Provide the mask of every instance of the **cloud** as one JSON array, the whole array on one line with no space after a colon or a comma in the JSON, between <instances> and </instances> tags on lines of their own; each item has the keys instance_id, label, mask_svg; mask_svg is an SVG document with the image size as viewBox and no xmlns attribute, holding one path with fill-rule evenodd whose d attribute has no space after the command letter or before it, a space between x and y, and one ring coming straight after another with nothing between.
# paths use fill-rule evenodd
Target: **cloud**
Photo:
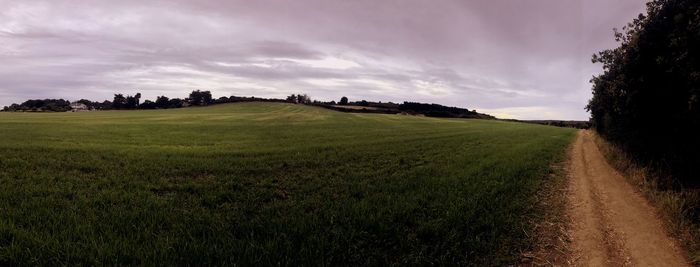
<instances>
[{"instance_id":1,"label":"cloud","mask_svg":"<svg viewBox=\"0 0 700 267\"><path fill-rule=\"evenodd\" d=\"M590 55L602 49L614 47L611 29L622 25L644 9L644 0L570 0L420 1L416 0L352 1L305 0L299 1L200 0L108 1L47 0L25 1L0 0L0 63L0 105L44 97L107 99L117 92L132 94L139 90L148 99L164 94L180 98L195 89L209 89L216 95L250 95L279 98L292 93L305 92L318 99L337 100L343 95L355 100L417 101L475 108L518 118L565 119L588 119L583 107L590 96L589 78L601 69L590 63Z\"/></svg>"}]
</instances>

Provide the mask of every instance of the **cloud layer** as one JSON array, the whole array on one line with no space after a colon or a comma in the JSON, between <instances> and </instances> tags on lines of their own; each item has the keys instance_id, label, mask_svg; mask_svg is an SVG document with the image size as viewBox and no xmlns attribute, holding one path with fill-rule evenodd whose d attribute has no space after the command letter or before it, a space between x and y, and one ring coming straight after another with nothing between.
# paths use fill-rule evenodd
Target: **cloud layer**
<instances>
[{"instance_id":1,"label":"cloud layer","mask_svg":"<svg viewBox=\"0 0 700 267\"><path fill-rule=\"evenodd\" d=\"M347 96L352 100L411 101L430 102L472 108L499 116L526 119L588 119L583 109L590 95L589 78L601 68L590 63L590 55L597 51L615 46L610 29L621 26L644 9L644 0L575 0L411 1L338 1L316 0L292 1L159 0L149 1L20 1L0 0L0 106L30 98L109 99L116 92L131 94L138 92L151 99L158 95L183 96L193 89L213 90L215 96L232 95L283 97L291 93L304 92L318 99L329 100Z\"/></svg>"}]
</instances>

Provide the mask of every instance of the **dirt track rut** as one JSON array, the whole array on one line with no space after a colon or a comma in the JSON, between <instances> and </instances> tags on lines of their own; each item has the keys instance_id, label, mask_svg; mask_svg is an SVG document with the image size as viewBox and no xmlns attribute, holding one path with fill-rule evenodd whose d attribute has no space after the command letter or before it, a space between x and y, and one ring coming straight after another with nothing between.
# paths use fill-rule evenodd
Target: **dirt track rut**
<instances>
[{"instance_id":1,"label":"dirt track rut","mask_svg":"<svg viewBox=\"0 0 700 267\"><path fill-rule=\"evenodd\" d=\"M675 241L667 236L653 208L621 175L608 164L594 142L594 135L588 131L579 131L571 155L569 194L570 216L572 220L571 233L572 264L576 266L689 266Z\"/></svg>"}]
</instances>

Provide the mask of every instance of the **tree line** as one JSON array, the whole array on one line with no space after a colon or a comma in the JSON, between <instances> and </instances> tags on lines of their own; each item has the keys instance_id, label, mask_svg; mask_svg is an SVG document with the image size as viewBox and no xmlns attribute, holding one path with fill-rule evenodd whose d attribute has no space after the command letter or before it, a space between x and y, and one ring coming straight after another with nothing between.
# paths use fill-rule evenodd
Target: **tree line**
<instances>
[{"instance_id":1,"label":"tree line","mask_svg":"<svg viewBox=\"0 0 700 267\"><path fill-rule=\"evenodd\" d=\"M602 51L593 56L592 61L603 65L603 73L592 78L593 96L586 108L591 114L591 122L600 135L625 150L638 161L677 178L684 184L700 185L697 175L700 170L700 104L700 0L656 0L647 3L647 13L640 15L620 30L615 29L615 38L620 44L618 48Z\"/></svg>"},{"instance_id":2,"label":"tree line","mask_svg":"<svg viewBox=\"0 0 700 267\"><path fill-rule=\"evenodd\" d=\"M169 98L165 96L158 96L155 101L147 100L141 101L142 96L139 92L134 95L115 94L111 101L107 100L100 102L96 102L85 99L78 100L74 103L83 104L87 110L122 110L145 109L164 109L179 108L191 106L204 106L215 104L242 102L280 102L313 105L340 111L351 112L362 112L395 114L399 113L420 114L432 117L469 118L495 119L494 117L486 114L482 114L462 108L444 106L437 104L428 104L413 102L405 102L401 104L390 102L375 102L363 100L351 102L345 95L338 102L313 100L309 95L303 93L290 95L283 99L236 96L213 98L210 91L195 90L191 92L187 98ZM42 100L29 100L22 103L4 107L1 111L44 111L63 112L73 110L71 102L61 99L46 99ZM363 108L349 108L353 106Z\"/></svg>"},{"instance_id":3,"label":"tree line","mask_svg":"<svg viewBox=\"0 0 700 267\"><path fill-rule=\"evenodd\" d=\"M42 111L63 112L71 110L70 102L66 100L62 99L35 99L33 100L28 100L20 104L13 104L9 106L5 106L1 111Z\"/></svg>"},{"instance_id":4,"label":"tree line","mask_svg":"<svg viewBox=\"0 0 700 267\"><path fill-rule=\"evenodd\" d=\"M142 96L139 92L134 95L126 95L121 93L115 94L112 100L105 100L101 102L81 99L73 103L83 104L88 110L120 110L143 109L164 109L179 108L193 106L205 106L215 104L242 102L281 102L303 104L335 104L335 101L327 102L312 100L310 96L306 94L293 94L284 99L236 96L213 98L211 91L193 90L187 98L170 98L166 96L158 96L155 101L147 100L141 101ZM32 111L61 112L71 111L72 109L70 101L62 99L32 99L19 104L15 103L9 106L5 106L1 111L12 112Z\"/></svg>"},{"instance_id":5,"label":"tree line","mask_svg":"<svg viewBox=\"0 0 700 267\"><path fill-rule=\"evenodd\" d=\"M101 102L82 99L75 102L84 105L91 110L117 110L140 109L161 109L178 108L190 106L204 106L212 104L233 102L250 101L269 101L269 99L241 97L232 96L213 99L210 91L195 90L191 92L187 98L170 98L166 96L158 96L155 101L147 100L141 102L142 95L139 92L134 95L115 94L112 100L106 100ZM35 99L28 100L20 104L13 104L9 106L5 106L1 111L42 111L63 112L72 110L70 101L62 99Z\"/></svg>"},{"instance_id":6,"label":"tree line","mask_svg":"<svg viewBox=\"0 0 700 267\"><path fill-rule=\"evenodd\" d=\"M428 104L413 102L405 102L398 107L402 111L419 113L431 117L459 118L468 118L476 116L478 114L475 110L471 111L467 109L455 107L450 107L437 104Z\"/></svg>"}]
</instances>

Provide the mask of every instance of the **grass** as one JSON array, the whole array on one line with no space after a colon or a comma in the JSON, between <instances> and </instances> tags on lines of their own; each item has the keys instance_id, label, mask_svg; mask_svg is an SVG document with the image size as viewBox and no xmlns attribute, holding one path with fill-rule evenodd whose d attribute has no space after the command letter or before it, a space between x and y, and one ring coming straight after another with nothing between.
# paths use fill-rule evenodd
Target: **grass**
<instances>
[{"instance_id":1,"label":"grass","mask_svg":"<svg viewBox=\"0 0 700 267\"><path fill-rule=\"evenodd\" d=\"M675 188L668 185L674 180L654 168L637 163L631 156L615 145L596 135L596 144L611 165L625 175L655 207L663 221L666 229L674 238L678 239L687 253L687 257L693 266L700 266L700 213L700 188L685 188L681 187Z\"/></svg>"},{"instance_id":2,"label":"grass","mask_svg":"<svg viewBox=\"0 0 700 267\"><path fill-rule=\"evenodd\" d=\"M551 165L551 171L548 177L544 181L535 196L534 212L527 215L527 229L526 233L529 238L530 248L522 253L521 266L564 266L571 265L570 260L571 252L569 234L571 222L567 212L571 204L568 200L569 186L568 166L571 161L571 151L574 147L570 144L567 150L566 157Z\"/></svg>"},{"instance_id":3,"label":"grass","mask_svg":"<svg viewBox=\"0 0 700 267\"><path fill-rule=\"evenodd\" d=\"M303 105L248 103L170 110L69 113L0 113L0 265L328 265L504 265L518 262L518 252L529 247L524 229L531 227L526 220L534 211L535 195L551 171L551 164L561 158L575 131L571 129L498 121L429 118L397 115L342 113Z\"/></svg>"}]
</instances>

